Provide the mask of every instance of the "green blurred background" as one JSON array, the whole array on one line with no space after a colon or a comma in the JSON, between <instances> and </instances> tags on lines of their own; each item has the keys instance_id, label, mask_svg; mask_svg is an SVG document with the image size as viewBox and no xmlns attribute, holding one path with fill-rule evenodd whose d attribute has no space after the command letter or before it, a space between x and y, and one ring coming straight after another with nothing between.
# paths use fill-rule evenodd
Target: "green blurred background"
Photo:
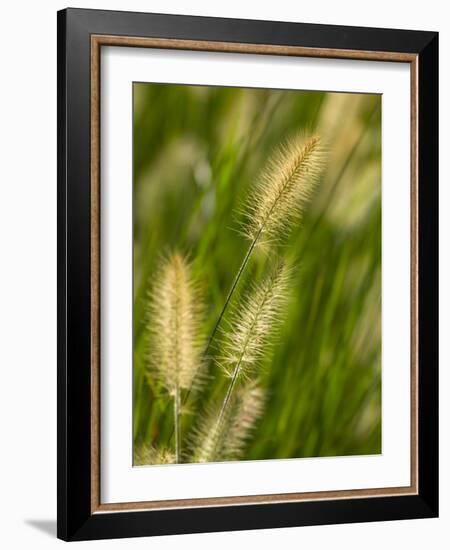
<instances>
[{"instance_id":1,"label":"green blurred background","mask_svg":"<svg viewBox=\"0 0 450 550\"><path fill-rule=\"evenodd\" d=\"M297 131L318 132L329 150L327 167L299 226L295 228L282 251L296 266L292 295L280 337L262 372L262 384L268 392L266 409L246 450L244 459L263 459L381 453L381 95L249 89L136 83L134 93L134 444L168 445L171 440L173 425L171 401L146 373L149 349L146 323L148 292L162 255L176 249L189 255L196 276L201 280L207 304L205 335L211 332L248 244L238 233L239 219L235 216L272 149ZM190 405L192 414L183 416L182 433L188 432L209 400L223 401L228 382L214 363L210 364L211 383ZM253 259L235 297L246 290L251 282L261 275L270 258L258 253Z\"/></svg>"}]
</instances>

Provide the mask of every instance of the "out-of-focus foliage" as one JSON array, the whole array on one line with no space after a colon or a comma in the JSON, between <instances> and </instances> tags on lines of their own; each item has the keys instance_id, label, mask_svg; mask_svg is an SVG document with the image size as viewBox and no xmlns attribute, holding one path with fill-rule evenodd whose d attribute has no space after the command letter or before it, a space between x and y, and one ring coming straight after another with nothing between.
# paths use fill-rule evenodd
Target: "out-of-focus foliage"
<instances>
[{"instance_id":1,"label":"out-of-focus foliage","mask_svg":"<svg viewBox=\"0 0 450 550\"><path fill-rule=\"evenodd\" d=\"M283 255L295 266L292 291L278 340L264 366L262 384L267 393L266 409L245 451L244 459L261 459L381 453L381 97L376 95L266 90L150 84L134 84L134 443L169 448L173 443L173 414L169 399L156 379L149 376L148 293L162 257L175 249L189 256L194 276L200 281L207 307L203 330L206 336L211 332L249 243L239 233L239 211L271 151L293 133L304 131L320 133L329 152L326 169L299 225L282 248ZM227 380L212 360L209 365L209 382L198 398L188 402L191 414L183 416L182 433L188 433L209 401L221 402L227 389ZM235 295L236 300L263 274L271 258L259 251L252 259Z\"/></svg>"}]
</instances>

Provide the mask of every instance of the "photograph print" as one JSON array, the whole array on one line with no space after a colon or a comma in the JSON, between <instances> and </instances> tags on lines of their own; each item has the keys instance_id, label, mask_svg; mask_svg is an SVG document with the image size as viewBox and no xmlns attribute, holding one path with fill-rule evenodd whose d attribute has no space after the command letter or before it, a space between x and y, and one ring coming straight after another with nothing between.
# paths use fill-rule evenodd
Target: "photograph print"
<instances>
[{"instance_id":1,"label":"photograph print","mask_svg":"<svg viewBox=\"0 0 450 550\"><path fill-rule=\"evenodd\" d=\"M135 467L236 461L372 455L381 454L381 94L368 94L143 83L133 83L133 463Z\"/></svg>"}]
</instances>

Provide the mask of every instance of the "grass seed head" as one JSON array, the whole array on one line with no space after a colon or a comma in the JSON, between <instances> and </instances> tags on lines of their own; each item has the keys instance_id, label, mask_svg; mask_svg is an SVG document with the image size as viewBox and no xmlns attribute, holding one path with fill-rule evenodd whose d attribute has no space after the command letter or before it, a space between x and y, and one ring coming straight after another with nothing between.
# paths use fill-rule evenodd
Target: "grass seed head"
<instances>
[{"instance_id":1,"label":"grass seed head","mask_svg":"<svg viewBox=\"0 0 450 550\"><path fill-rule=\"evenodd\" d=\"M257 241L258 246L282 240L288 236L295 221L300 219L305 204L309 199L322 171L324 163L324 150L319 136L315 135L307 137L299 135L289 140L277 149L269 159L244 207L244 222L241 230L250 241Z\"/></svg>"},{"instance_id":2,"label":"grass seed head","mask_svg":"<svg viewBox=\"0 0 450 550\"><path fill-rule=\"evenodd\" d=\"M284 260L278 260L275 264L266 278L260 284L255 284L249 293L232 313L228 328L224 330L224 337L222 343L222 356L218 358L218 364L229 377L233 377L237 368L237 376L245 378L254 372L267 352L276 335L283 307L287 303L290 274Z\"/></svg>"},{"instance_id":3,"label":"grass seed head","mask_svg":"<svg viewBox=\"0 0 450 550\"><path fill-rule=\"evenodd\" d=\"M192 278L190 267L185 258L180 253L174 253L164 260L150 294L149 328L150 332L150 342L149 357L151 369L158 377L169 394L174 395L181 389L186 390L199 385L202 379L203 367L201 356L203 345L199 337L202 314L201 298L196 285Z\"/></svg>"}]
</instances>

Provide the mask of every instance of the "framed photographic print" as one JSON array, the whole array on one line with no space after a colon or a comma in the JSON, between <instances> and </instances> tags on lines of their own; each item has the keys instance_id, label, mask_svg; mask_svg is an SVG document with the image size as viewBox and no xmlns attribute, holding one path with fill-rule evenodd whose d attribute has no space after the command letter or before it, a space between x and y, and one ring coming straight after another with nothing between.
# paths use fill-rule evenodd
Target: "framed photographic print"
<instances>
[{"instance_id":1,"label":"framed photographic print","mask_svg":"<svg viewBox=\"0 0 450 550\"><path fill-rule=\"evenodd\" d=\"M58 12L58 537L74 540L432 517L438 514L437 292L438 36L433 32L394 30L73 9Z\"/></svg>"}]
</instances>

